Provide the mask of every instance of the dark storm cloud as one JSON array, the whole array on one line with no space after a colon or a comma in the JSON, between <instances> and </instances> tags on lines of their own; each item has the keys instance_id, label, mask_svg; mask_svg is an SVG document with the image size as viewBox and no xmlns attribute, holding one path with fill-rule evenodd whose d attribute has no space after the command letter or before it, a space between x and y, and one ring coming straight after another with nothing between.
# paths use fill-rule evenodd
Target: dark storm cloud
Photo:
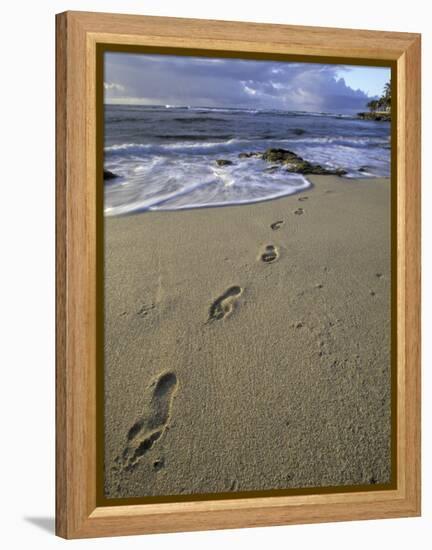
<instances>
[{"instance_id":1,"label":"dark storm cloud","mask_svg":"<svg viewBox=\"0 0 432 550\"><path fill-rule=\"evenodd\" d=\"M325 111L344 113L363 110L370 97L364 91L351 89L342 78L338 78L337 73L341 66L300 63L285 63L266 61L197 58L119 53L108 53L105 60L105 101L141 102L139 103L225 107L270 108L292 110Z\"/></svg>"}]
</instances>

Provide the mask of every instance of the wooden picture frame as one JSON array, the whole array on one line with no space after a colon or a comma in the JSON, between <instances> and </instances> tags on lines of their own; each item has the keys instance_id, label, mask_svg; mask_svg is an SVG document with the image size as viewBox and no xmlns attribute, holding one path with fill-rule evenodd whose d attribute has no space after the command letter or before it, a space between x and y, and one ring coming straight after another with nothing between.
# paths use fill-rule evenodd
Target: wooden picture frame
<instances>
[{"instance_id":1,"label":"wooden picture frame","mask_svg":"<svg viewBox=\"0 0 432 550\"><path fill-rule=\"evenodd\" d=\"M351 520L416 516L420 514L420 34L181 19L80 12L67 12L57 15L56 98L57 102L56 195L56 318L56 533L63 538L74 538ZM98 260L97 233L101 215L96 206L101 190L101 176L97 171L96 133L99 122L96 106L97 50L103 44L131 47L144 47L159 52L186 49L228 56L278 59L288 55L299 59L328 61L335 58L361 64L368 60L392 67L397 105L397 121L393 136L392 183L398 197L392 222L395 233L394 260L394 308L398 329L394 339L396 384L394 414L396 470L394 487L384 490L316 493L248 498L226 498L114 506L98 505L97 415L101 404L97 397L96 371L98 330L96 322L100 295L96 274Z\"/></svg>"}]
</instances>

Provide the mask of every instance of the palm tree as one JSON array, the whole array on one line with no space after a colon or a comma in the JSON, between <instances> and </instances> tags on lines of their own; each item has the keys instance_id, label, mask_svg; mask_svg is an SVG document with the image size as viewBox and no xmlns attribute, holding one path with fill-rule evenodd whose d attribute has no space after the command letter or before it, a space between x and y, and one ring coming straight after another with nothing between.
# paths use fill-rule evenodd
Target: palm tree
<instances>
[{"instance_id":1,"label":"palm tree","mask_svg":"<svg viewBox=\"0 0 432 550\"><path fill-rule=\"evenodd\" d=\"M391 103L391 83L387 82L384 87L383 93L382 93L381 97L376 100L372 100L367 103L367 106L370 111L373 112L381 110L390 111Z\"/></svg>"},{"instance_id":2,"label":"palm tree","mask_svg":"<svg viewBox=\"0 0 432 550\"><path fill-rule=\"evenodd\" d=\"M391 104L391 85L388 81L385 85L383 93L381 99L382 105L386 110L390 110Z\"/></svg>"},{"instance_id":3,"label":"palm tree","mask_svg":"<svg viewBox=\"0 0 432 550\"><path fill-rule=\"evenodd\" d=\"M377 110L379 105L378 106L379 100L372 100L367 103L367 105L368 109L372 112Z\"/></svg>"}]
</instances>

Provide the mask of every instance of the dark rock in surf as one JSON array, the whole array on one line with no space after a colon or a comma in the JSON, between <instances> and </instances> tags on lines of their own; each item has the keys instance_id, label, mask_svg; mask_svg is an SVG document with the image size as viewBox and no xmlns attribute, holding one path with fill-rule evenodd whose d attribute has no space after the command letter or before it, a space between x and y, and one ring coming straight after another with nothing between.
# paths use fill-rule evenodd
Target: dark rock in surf
<instances>
[{"instance_id":1,"label":"dark rock in surf","mask_svg":"<svg viewBox=\"0 0 432 550\"><path fill-rule=\"evenodd\" d=\"M283 164L294 163L298 163L303 161L303 159L291 151L279 148L268 148L262 155L262 159L268 162L280 163Z\"/></svg>"},{"instance_id":2,"label":"dark rock in surf","mask_svg":"<svg viewBox=\"0 0 432 550\"><path fill-rule=\"evenodd\" d=\"M104 170L104 180L110 180L115 179L119 177L118 175L113 173L113 172L106 170Z\"/></svg>"},{"instance_id":3,"label":"dark rock in surf","mask_svg":"<svg viewBox=\"0 0 432 550\"><path fill-rule=\"evenodd\" d=\"M217 159L216 162L218 166L225 166L232 165L233 163L232 161L225 159Z\"/></svg>"},{"instance_id":4,"label":"dark rock in surf","mask_svg":"<svg viewBox=\"0 0 432 550\"><path fill-rule=\"evenodd\" d=\"M334 175L341 176L347 173L344 169L340 168L333 169L329 168L325 168L318 164L313 164L305 160L294 152L288 150L277 148L270 148L261 154L261 158L267 162L279 164L283 165L288 172L298 173L306 175L306 174L325 175Z\"/></svg>"},{"instance_id":5,"label":"dark rock in surf","mask_svg":"<svg viewBox=\"0 0 432 550\"><path fill-rule=\"evenodd\" d=\"M270 148L263 152L253 153L240 153L239 158L249 158L253 156L260 158L265 161L273 164L277 164L283 166L287 172L297 173L305 175L309 174L322 175L333 175L342 176L347 173L345 169L339 168L333 169L329 168L325 168L318 164L313 164L305 160L294 152L279 148ZM269 169L265 171L274 171Z\"/></svg>"},{"instance_id":6,"label":"dark rock in surf","mask_svg":"<svg viewBox=\"0 0 432 550\"><path fill-rule=\"evenodd\" d=\"M243 152L238 155L238 158L248 158L257 157L261 157L261 153L257 152Z\"/></svg>"}]
</instances>

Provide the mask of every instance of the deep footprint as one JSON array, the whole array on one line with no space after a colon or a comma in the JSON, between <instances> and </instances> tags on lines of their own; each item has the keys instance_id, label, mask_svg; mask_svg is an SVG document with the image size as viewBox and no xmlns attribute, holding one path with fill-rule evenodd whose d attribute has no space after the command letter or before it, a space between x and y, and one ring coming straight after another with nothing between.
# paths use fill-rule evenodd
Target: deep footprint
<instances>
[{"instance_id":1,"label":"deep footprint","mask_svg":"<svg viewBox=\"0 0 432 550\"><path fill-rule=\"evenodd\" d=\"M211 304L209 312L209 317L208 321L220 320L224 318L228 315L232 313L236 299L242 293L243 289L238 286L233 286L228 288L224 293Z\"/></svg>"},{"instance_id":2,"label":"deep footprint","mask_svg":"<svg viewBox=\"0 0 432 550\"><path fill-rule=\"evenodd\" d=\"M278 252L275 246L271 245L267 245L265 249L265 250L261 256L261 261L268 263L274 262L278 257Z\"/></svg>"},{"instance_id":3,"label":"deep footprint","mask_svg":"<svg viewBox=\"0 0 432 550\"><path fill-rule=\"evenodd\" d=\"M162 436L165 431L171 415L172 400L178 384L176 375L172 372L167 372L162 374L150 384L148 391L147 404L142 415L132 426L129 430L127 436L127 443L123 451L121 459L122 469L128 471L134 469L138 463L139 459L145 455Z\"/></svg>"},{"instance_id":4,"label":"deep footprint","mask_svg":"<svg viewBox=\"0 0 432 550\"><path fill-rule=\"evenodd\" d=\"M298 209L294 211L294 214L298 215L302 215L304 213L304 209L302 208L298 208Z\"/></svg>"},{"instance_id":5,"label":"deep footprint","mask_svg":"<svg viewBox=\"0 0 432 550\"><path fill-rule=\"evenodd\" d=\"M272 230L276 230L280 229L280 228L283 224L284 223L283 220L279 220L281 221L277 221L271 224L270 226Z\"/></svg>"}]
</instances>

